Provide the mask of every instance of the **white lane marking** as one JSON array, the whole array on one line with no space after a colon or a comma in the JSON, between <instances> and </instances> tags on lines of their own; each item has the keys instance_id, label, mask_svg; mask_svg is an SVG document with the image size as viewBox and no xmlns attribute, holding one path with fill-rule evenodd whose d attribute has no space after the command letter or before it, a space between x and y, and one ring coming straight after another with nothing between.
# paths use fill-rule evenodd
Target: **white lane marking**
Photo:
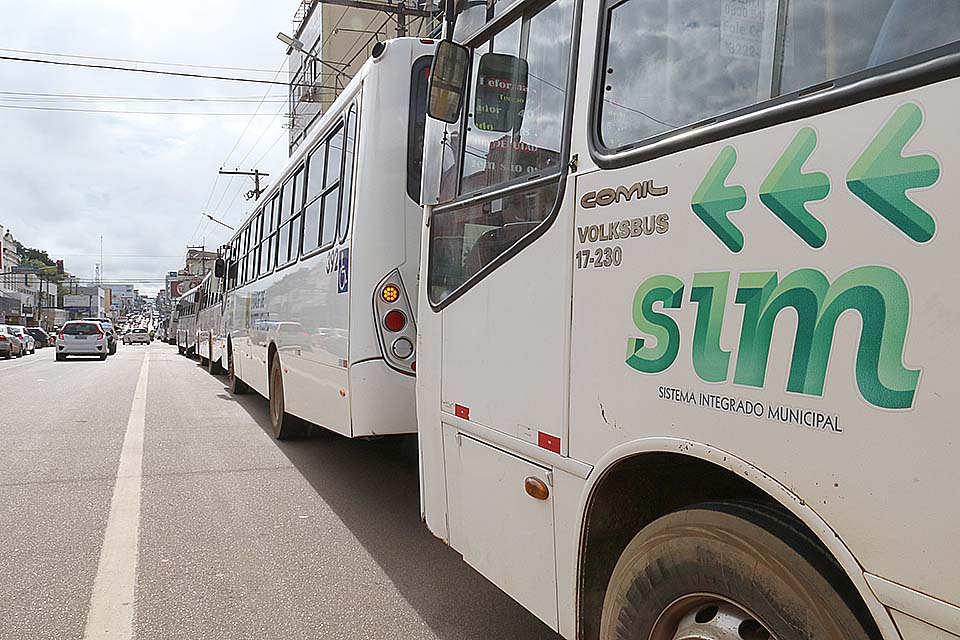
<instances>
[{"instance_id":1,"label":"white lane marking","mask_svg":"<svg viewBox=\"0 0 960 640\"><path fill-rule=\"evenodd\" d=\"M109 514L84 632L84 640L130 640L133 636L134 603L137 570L141 488L141 478L149 357L149 351L144 356L124 438Z\"/></svg>"}]
</instances>

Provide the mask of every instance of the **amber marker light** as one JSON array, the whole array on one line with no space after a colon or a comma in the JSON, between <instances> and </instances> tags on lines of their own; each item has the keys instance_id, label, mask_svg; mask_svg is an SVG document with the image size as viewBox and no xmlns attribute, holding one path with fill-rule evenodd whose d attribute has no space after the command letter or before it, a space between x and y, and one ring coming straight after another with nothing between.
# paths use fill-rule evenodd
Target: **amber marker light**
<instances>
[{"instance_id":1,"label":"amber marker light","mask_svg":"<svg viewBox=\"0 0 960 640\"><path fill-rule=\"evenodd\" d=\"M400 294L400 290L397 286L392 284L388 284L382 289L381 294L382 299L386 302L391 303L396 302L399 298Z\"/></svg>"},{"instance_id":2,"label":"amber marker light","mask_svg":"<svg viewBox=\"0 0 960 640\"><path fill-rule=\"evenodd\" d=\"M531 497L538 500L546 500L549 496L549 491L547 485L537 477L531 476L525 479L524 484L525 492Z\"/></svg>"}]
</instances>

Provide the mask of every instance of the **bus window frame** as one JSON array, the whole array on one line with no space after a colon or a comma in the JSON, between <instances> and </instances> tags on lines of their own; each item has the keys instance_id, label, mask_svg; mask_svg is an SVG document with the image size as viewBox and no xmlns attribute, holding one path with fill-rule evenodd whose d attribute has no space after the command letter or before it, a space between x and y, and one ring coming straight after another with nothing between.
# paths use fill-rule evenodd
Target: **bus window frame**
<instances>
[{"instance_id":1,"label":"bus window frame","mask_svg":"<svg viewBox=\"0 0 960 640\"><path fill-rule=\"evenodd\" d=\"M356 168L358 161L358 153L360 134L360 118L358 101L354 100L346 110L343 118L345 135L343 166L341 176L341 188L340 211L338 219L338 228L337 237L339 242L343 243L349 234L354 202L353 195L357 175ZM347 174L346 157L346 150L349 139L351 123L354 127L353 147L351 150L352 160L349 167L351 177L349 193L344 193L342 189L344 180ZM344 204L344 197L349 205L346 222L341 231L339 225L343 220Z\"/></svg>"},{"instance_id":2,"label":"bus window frame","mask_svg":"<svg viewBox=\"0 0 960 640\"><path fill-rule=\"evenodd\" d=\"M433 207L431 216L482 204L557 183L557 195L549 214L531 231L467 279L440 301L435 302L428 293L427 301L431 309L437 314L546 233L557 218L563 204L570 168L573 121L582 24L583 0L574 0L569 54L558 171L542 172L533 178L524 176L466 194L459 192L466 144L461 143L458 160L457 195L450 201ZM471 51L468 77L472 78L474 59L474 49L505 29L528 13L533 16L556 0L517 0L501 14L491 19L461 43ZM459 123L460 139L465 142L469 108L463 108ZM464 106L469 105L472 98L472 88L469 83L464 98ZM427 281L431 282L433 263L428 252Z\"/></svg>"},{"instance_id":3,"label":"bus window frame","mask_svg":"<svg viewBox=\"0 0 960 640\"><path fill-rule=\"evenodd\" d=\"M600 136L601 114L611 10L630 0L600 0L597 21L597 36L589 100L587 145L591 158L599 168L607 170L629 166L778 125L807 118L960 76L960 43L952 43L897 60L791 92L650 137L615 148L605 147Z\"/></svg>"}]
</instances>

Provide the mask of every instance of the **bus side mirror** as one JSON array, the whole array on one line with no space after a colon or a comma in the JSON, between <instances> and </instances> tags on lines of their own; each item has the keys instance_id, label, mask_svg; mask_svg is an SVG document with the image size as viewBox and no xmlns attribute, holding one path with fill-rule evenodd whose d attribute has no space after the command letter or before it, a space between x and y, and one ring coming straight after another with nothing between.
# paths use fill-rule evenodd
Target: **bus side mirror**
<instances>
[{"instance_id":1,"label":"bus side mirror","mask_svg":"<svg viewBox=\"0 0 960 640\"><path fill-rule=\"evenodd\" d=\"M444 40L438 43L432 63L430 78L428 113L432 118L449 123L456 123L459 119L466 87L469 62L469 52L467 48L452 42Z\"/></svg>"},{"instance_id":2,"label":"bus side mirror","mask_svg":"<svg viewBox=\"0 0 960 640\"><path fill-rule=\"evenodd\" d=\"M507 54L495 53L486 53L481 56L478 67L473 118L478 129L485 131L502 132L511 132L519 129L522 123L527 94L528 66L525 59Z\"/></svg>"},{"instance_id":3,"label":"bus side mirror","mask_svg":"<svg viewBox=\"0 0 960 640\"><path fill-rule=\"evenodd\" d=\"M217 258L215 264L214 269L214 273L215 277L220 278L224 276L226 270L225 261L221 258Z\"/></svg>"}]
</instances>

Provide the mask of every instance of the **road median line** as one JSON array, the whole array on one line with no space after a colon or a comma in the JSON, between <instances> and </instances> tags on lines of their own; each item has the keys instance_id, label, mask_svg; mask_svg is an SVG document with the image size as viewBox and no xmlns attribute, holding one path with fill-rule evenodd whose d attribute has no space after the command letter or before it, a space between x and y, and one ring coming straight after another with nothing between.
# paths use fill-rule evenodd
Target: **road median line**
<instances>
[{"instance_id":1,"label":"road median line","mask_svg":"<svg viewBox=\"0 0 960 640\"><path fill-rule=\"evenodd\" d=\"M133 636L140 514L143 446L149 361L149 352L145 352L127 424L106 528L83 637L87 640L130 640Z\"/></svg>"}]
</instances>

